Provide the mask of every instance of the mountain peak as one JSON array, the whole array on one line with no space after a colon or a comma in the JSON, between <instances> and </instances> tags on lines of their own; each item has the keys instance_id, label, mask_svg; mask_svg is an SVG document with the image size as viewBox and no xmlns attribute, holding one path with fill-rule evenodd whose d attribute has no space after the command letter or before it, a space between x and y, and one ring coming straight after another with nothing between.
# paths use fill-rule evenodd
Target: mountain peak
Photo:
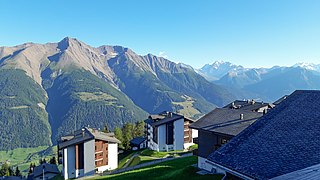
<instances>
[{"instance_id":1,"label":"mountain peak","mask_svg":"<svg viewBox=\"0 0 320 180\"><path fill-rule=\"evenodd\" d=\"M200 69L201 72L206 75L214 77L215 79L219 79L230 71L235 70L245 69L241 66L240 66L233 64L229 62L221 61L215 61L215 62L210 65L211 64L207 64Z\"/></svg>"},{"instance_id":2,"label":"mountain peak","mask_svg":"<svg viewBox=\"0 0 320 180\"><path fill-rule=\"evenodd\" d=\"M64 50L69 49L67 48L76 44L81 44L79 45L84 44L75 38L67 37L66 37L64 38L59 42L58 43L58 48L63 51Z\"/></svg>"},{"instance_id":3,"label":"mountain peak","mask_svg":"<svg viewBox=\"0 0 320 180\"><path fill-rule=\"evenodd\" d=\"M316 65L318 64L310 63L303 62L299 62L295 64L291 67L300 67L308 70L319 71L320 71L320 64Z\"/></svg>"}]
</instances>

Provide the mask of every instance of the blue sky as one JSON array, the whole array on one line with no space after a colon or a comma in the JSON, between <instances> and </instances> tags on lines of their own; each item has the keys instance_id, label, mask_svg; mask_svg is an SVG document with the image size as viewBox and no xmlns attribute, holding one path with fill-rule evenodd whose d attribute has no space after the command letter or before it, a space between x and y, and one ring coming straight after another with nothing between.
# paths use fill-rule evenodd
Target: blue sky
<instances>
[{"instance_id":1,"label":"blue sky","mask_svg":"<svg viewBox=\"0 0 320 180\"><path fill-rule=\"evenodd\" d=\"M263 0L259 1L253 0L204 0L200 1L192 0L158 0L129 0L125 1L93 0L88 1L82 0L57 0L51 1L1 0L0 5L0 15L1 19L0 34L0 46L10 46L28 42L44 43L49 42L57 42L67 36L74 37L92 46L109 45L121 45L132 49L139 54L143 55L149 53L164 56L175 62L182 62L198 68L206 64L218 60L228 61L250 67L270 67L274 65L292 65L298 61L320 63L320 1L303 0Z\"/></svg>"}]
</instances>

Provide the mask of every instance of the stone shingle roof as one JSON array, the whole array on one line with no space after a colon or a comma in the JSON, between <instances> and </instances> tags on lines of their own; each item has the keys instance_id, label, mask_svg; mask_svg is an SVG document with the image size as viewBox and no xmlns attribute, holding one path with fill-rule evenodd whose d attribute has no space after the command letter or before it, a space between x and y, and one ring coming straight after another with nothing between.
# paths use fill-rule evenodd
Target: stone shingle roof
<instances>
[{"instance_id":1,"label":"stone shingle roof","mask_svg":"<svg viewBox=\"0 0 320 180\"><path fill-rule=\"evenodd\" d=\"M300 91L295 92L289 96L281 103L242 132L221 148L209 155L208 160L245 175L257 179L268 179L315 165L320 163L320 113L319 109L320 105L320 91Z\"/></svg>"},{"instance_id":2,"label":"stone shingle roof","mask_svg":"<svg viewBox=\"0 0 320 180\"><path fill-rule=\"evenodd\" d=\"M166 123L174 121L185 117L181 115L175 113L169 112L164 111L164 112L154 115L150 115L144 122L151 125L152 126L159 126ZM193 122L193 120L185 118L185 119Z\"/></svg>"},{"instance_id":3,"label":"stone shingle roof","mask_svg":"<svg viewBox=\"0 0 320 180\"><path fill-rule=\"evenodd\" d=\"M289 95L286 95L280 98L274 102L273 103L274 105L278 105L285 100L288 96Z\"/></svg>"},{"instance_id":4,"label":"stone shingle roof","mask_svg":"<svg viewBox=\"0 0 320 180\"><path fill-rule=\"evenodd\" d=\"M42 164L38 166L35 167L33 173L33 178L35 178L39 177L43 175L43 169L45 174L47 173L51 173L58 174L60 173L56 164L51 164L45 163L43 164Z\"/></svg>"},{"instance_id":5,"label":"stone shingle roof","mask_svg":"<svg viewBox=\"0 0 320 180\"><path fill-rule=\"evenodd\" d=\"M267 107L272 108L275 106L272 104L267 103L263 102L257 102L253 100L244 101L240 100L237 100L223 107L226 108L241 108L243 110L257 111L261 108Z\"/></svg>"},{"instance_id":6,"label":"stone shingle roof","mask_svg":"<svg viewBox=\"0 0 320 180\"><path fill-rule=\"evenodd\" d=\"M146 138L144 137L137 137L133 139L129 142L132 144L138 146L146 140Z\"/></svg>"},{"instance_id":7,"label":"stone shingle roof","mask_svg":"<svg viewBox=\"0 0 320 180\"><path fill-rule=\"evenodd\" d=\"M316 165L299 170L292 172L279 176L276 177L271 179L272 180L319 180L320 174L320 164L316 164Z\"/></svg>"},{"instance_id":8,"label":"stone shingle roof","mask_svg":"<svg viewBox=\"0 0 320 180\"><path fill-rule=\"evenodd\" d=\"M121 143L118 139L114 137L114 133L105 133L98 130L86 127L85 127L81 129L74 132L74 133L61 137L61 140L58 142L60 150L62 148L63 148L76 144L77 144L94 139L96 139L110 142L117 143Z\"/></svg>"},{"instance_id":9,"label":"stone shingle roof","mask_svg":"<svg viewBox=\"0 0 320 180\"><path fill-rule=\"evenodd\" d=\"M204 130L213 132L226 134L229 135L234 136L238 134L263 115L262 113L254 112L253 112L249 110L235 109L223 108L217 108L212 111L201 118L197 121L190 125L190 128ZM240 114L243 114L243 119L240 119Z\"/></svg>"}]
</instances>

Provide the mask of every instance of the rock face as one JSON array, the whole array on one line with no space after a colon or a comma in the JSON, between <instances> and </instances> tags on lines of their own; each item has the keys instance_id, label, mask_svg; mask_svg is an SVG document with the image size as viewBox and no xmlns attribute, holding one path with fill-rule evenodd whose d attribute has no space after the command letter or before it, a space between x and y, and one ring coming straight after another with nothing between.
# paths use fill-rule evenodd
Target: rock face
<instances>
[{"instance_id":1,"label":"rock face","mask_svg":"<svg viewBox=\"0 0 320 180\"><path fill-rule=\"evenodd\" d=\"M23 127L20 132L21 136L16 136L16 143L10 146L4 145L12 135L5 133L0 136L0 149L12 149L20 146L29 147L54 143L61 133L66 133L78 128L89 125L94 127L101 128L107 124L111 129L127 122L132 122L146 118L149 113L157 113L163 111L174 111L187 114L192 117L197 117L211 110L216 106L222 106L235 98L225 89L206 80L194 71L190 66L174 63L166 59L149 54L144 56L138 55L130 49L119 46L108 46L92 47L76 39L67 37L57 43L38 44L28 43L12 47L0 47L0 71L3 75L10 74L16 74L17 81L11 84L7 82L14 80L9 77L1 79L1 87L6 87L11 90L0 90L0 131L7 128L9 123L11 127L17 126ZM33 132L34 139L44 139L38 142L22 140L26 132ZM32 116L32 122L38 124L41 132L32 131L33 126L20 126L24 123L29 124ZM26 87L21 81L31 84ZM26 93L19 92L27 87ZM41 100L33 98L36 94Z\"/></svg>"}]
</instances>

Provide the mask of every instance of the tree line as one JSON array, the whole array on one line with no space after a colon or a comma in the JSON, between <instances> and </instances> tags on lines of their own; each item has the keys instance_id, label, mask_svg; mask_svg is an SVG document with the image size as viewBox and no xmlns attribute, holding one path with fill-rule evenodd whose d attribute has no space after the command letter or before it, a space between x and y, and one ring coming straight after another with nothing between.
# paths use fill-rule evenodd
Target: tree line
<instances>
[{"instance_id":1,"label":"tree line","mask_svg":"<svg viewBox=\"0 0 320 180\"><path fill-rule=\"evenodd\" d=\"M3 176L17 176L21 177L22 176L21 171L20 172L18 165L15 169L15 171L14 172L13 167L10 166L9 163L5 162L3 163L2 164L0 170L0 177ZM33 172L34 168L36 167L36 163L31 163L29 167L29 169L28 174L34 173ZM57 164L56 158L53 156L49 161L50 164ZM47 163L46 159L44 158L39 160L39 165L46 163Z\"/></svg>"},{"instance_id":2,"label":"tree line","mask_svg":"<svg viewBox=\"0 0 320 180\"><path fill-rule=\"evenodd\" d=\"M115 137L119 140L122 142L119 145L119 147L124 149L127 150L131 148L130 145L130 141L134 138L144 136L144 128L145 124L144 121L137 121L136 123L132 123L128 122L124 124L120 129L120 127L116 127L114 130ZM108 126L106 125L103 131L105 132L109 132Z\"/></svg>"},{"instance_id":3,"label":"tree line","mask_svg":"<svg viewBox=\"0 0 320 180\"><path fill-rule=\"evenodd\" d=\"M18 167L18 165L15 169L15 172L13 169L7 162L4 162L1 167L0 172L0 176L22 176L20 171Z\"/></svg>"}]
</instances>

